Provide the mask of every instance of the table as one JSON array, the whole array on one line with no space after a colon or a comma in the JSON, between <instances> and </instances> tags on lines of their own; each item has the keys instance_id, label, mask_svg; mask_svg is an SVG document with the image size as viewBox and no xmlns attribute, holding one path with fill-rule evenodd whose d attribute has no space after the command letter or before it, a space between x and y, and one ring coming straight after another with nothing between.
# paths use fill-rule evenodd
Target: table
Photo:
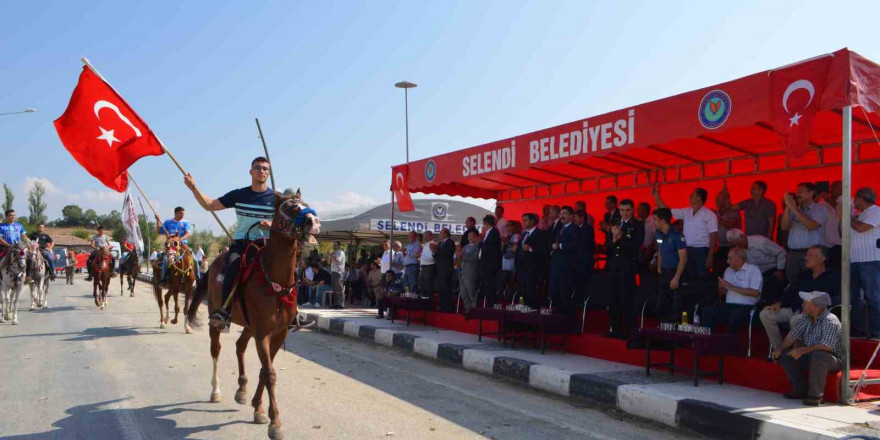
<instances>
[{"instance_id":1,"label":"table","mask_svg":"<svg viewBox=\"0 0 880 440\"><path fill-rule=\"evenodd\" d=\"M433 300L429 298L421 298L393 297L389 297L389 311L392 323L394 322L397 309L402 309L406 311L407 316L406 325L409 326L411 321L411 311L422 311L423 313L422 321L427 325L427 312L433 308Z\"/></svg>"},{"instance_id":2,"label":"table","mask_svg":"<svg viewBox=\"0 0 880 440\"><path fill-rule=\"evenodd\" d=\"M737 335L721 334L700 335L676 331L662 330L658 328L643 328L637 333L636 338L644 338L646 342L646 376L650 376L651 367L666 367L670 368L670 374L674 374L675 370L688 370L682 367L676 367L674 361L675 350L683 346L693 349L694 355L692 372L694 376L694 387L698 386L700 376L717 376L719 384L723 384L724 362L724 355L737 355L738 341ZM670 359L668 363L651 363L651 346L652 340L668 342L673 343L670 352ZM699 356L719 356L719 365L718 370L710 371L699 371Z\"/></svg>"},{"instance_id":3,"label":"table","mask_svg":"<svg viewBox=\"0 0 880 440\"><path fill-rule=\"evenodd\" d=\"M507 311L504 316L505 320L505 327L509 326L512 327L518 324L537 328L541 335L540 343L541 353L544 354L546 349L546 340L548 335L563 335L563 340L562 348L563 354L566 350L567 336L575 322L574 315L564 314L556 314L544 315L537 311L527 313L512 311ZM516 338L514 334L512 345L515 350Z\"/></svg>"},{"instance_id":4,"label":"table","mask_svg":"<svg viewBox=\"0 0 880 440\"><path fill-rule=\"evenodd\" d=\"M497 340L504 342L504 322L505 310L485 307L479 307L473 308L465 316L465 320L474 319L478 319L478 341L482 340L483 331L482 322L485 320L494 321L498 322L498 331L496 334Z\"/></svg>"}]
</instances>

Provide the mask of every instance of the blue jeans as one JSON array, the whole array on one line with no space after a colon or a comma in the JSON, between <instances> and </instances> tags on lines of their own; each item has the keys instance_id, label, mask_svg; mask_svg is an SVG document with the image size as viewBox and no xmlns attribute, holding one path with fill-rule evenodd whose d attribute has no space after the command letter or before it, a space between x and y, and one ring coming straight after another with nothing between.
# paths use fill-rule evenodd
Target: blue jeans
<instances>
[{"instance_id":1,"label":"blue jeans","mask_svg":"<svg viewBox=\"0 0 880 440\"><path fill-rule=\"evenodd\" d=\"M414 293L417 292L420 268L418 264L413 265L408 265L405 267L404 278L404 282L410 293Z\"/></svg>"},{"instance_id":2,"label":"blue jeans","mask_svg":"<svg viewBox=\"0 0 880 440\"><path fill-rule=\"evenodd\" d=\"M44 249L41 251L46 260L48 264L48 266L54 277L55 269L54 258L53 254L50 250Z\"/></svg>"},{"instance_id":3,"label":"blue jeans","mask_svg":"<svg viewBox=\"0 0 880 440\"><path fill-rule=\"evenodd\" d=\"M309 303L323 305L323 299L326 292L333 293L333 287L328 285L312 285L309 289Z\"/></svg>"},{"instance_id":4,"label":"blue jeans","mask_svg":"<svg viewBox=\"0 0 880 440\"><path fill-rule=\"evenodd\" d=\"M853 326L856 330L865 332L869 336L880 335L880 260L871 262L851 263L851 280L852 316ZM870 332L864 322L864 310L862 302L862 289L864 293L864 300L867 306L870 324Z\"/></svg>"}]
</instances>

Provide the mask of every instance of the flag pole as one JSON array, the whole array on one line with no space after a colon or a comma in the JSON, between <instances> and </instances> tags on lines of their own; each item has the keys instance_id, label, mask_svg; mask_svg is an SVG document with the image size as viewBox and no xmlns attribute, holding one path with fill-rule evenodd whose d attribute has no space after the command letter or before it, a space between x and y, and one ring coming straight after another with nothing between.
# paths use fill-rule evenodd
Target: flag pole
<instances>
[{"instance_id":1,"label":"flag pole","mask_svg":"<svg viewBox=\"0 0 880 440\"><path fill-rule=\"evenodd\" d=\"M272 164L269 155L266 142L262 131L259 119L255 118L256 123L258 130L260 139L261 139L264 150L265 156L272 169ZM270 176L272 184L273 191L278 191L274 179L274 175L270 169Z\"/></svg>"},{"instance_id":2,"label":"flag pole","mask_svg":"<svg viewBox=\"0 0 880 440\"><path fill-rule=\"evenodd\" d=\"M128 172L128 176L129 180L133 183L142 196L147 200L149 206L156 217L160 217L158 213L152 205L148 197L142 189L135 180L130 172Z\"/></svg>"},{"instance_id":3,"label":"flag pole","mask_svg":"<svg viewBox=\"0 0 880 440\"><path fill-rule=\"evenodd\" d=\"M150 253L151 236L149 230L149 222L146 216L142 201L140 197L138 198L142 213L143 217L144 215L145 220L145 224L147 227L142 233L146 232L145 243L146 241L146 249L145 262L148 271L151 264L150 258L151 252Z\"/></svg>"},{"instance_id":4,"label":"flag pole","mask_svg":"<svg viewBox=\"0 0 880 440\"><path fill-rule=\"evenodd\" d=\"M188 174L173 154L164 144L154 132L153 134L163 150L177 167L184 176L187 176ZM81 61L96 75L118 94L118 93L113 87L91 64L87 58L81 56ZM214 211L209 211L220 226L229 239L229 240L233 240L232 236ZM148 198L144 195L144 198L147 198L148 204L150 203Z\"/></svg>"}]
</instances>

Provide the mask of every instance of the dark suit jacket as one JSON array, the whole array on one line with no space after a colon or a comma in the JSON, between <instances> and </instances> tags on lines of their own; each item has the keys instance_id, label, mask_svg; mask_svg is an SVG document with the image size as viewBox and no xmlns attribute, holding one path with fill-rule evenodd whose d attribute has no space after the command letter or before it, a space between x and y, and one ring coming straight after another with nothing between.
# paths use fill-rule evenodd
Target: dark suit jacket
<instances>
[{"instance_id":1,"label":"dark suit jacket","mask_svg":"<svg viewBox=\"0 0 880 440\"><path fill-rule=\"evenodd\" d=\"M441 242L438 246L435 252L435 258L436 270L441 273L452 273L455 249L455 243L451 238Z\"/></svg>"},{"instance_id":2,"label":"dark suit jacket","mask_svg":"<svg viewBox=\"0 0 880 440\"><path fill-rule=\"evenodd\" d=\"M466 230L462 237L460 241L460 246L462 249L469 244L468 237L471 231L475 231L479 233L479 231L475 228L471 228Z\"/></svg>"},{"instance_id":3,"label":"dark suit jacket","mask_svg":"<svg viewBox=\"0 0 880 440\"><path fill-rule=\"evenodd\" d=\"M567 227L561 226L554 242L559 245L559 249L553 250L551 254L551 271L559 269L571 268L579 252L579 230L577 226L571 223Z\"/></svg>"},{"instance_id":4,"label":"dark suit jacket","mask_svg":"<svg viewBox=\"0 0 880 440\"><path fill-rule=\"evenodd\" d=\"M586 270L588 274L592 269L594 265L595 239L595 235L593 227L586 223L580 227L578 237L578 265L581 270Z\"/></svg>"},{"instance_id":5,"label":"dark suit jacket","mask_svg":"<svg viewBox=\"0 0 880 440\"><path fill-rule=\"evenodd\" d=\"M542 229L535 228L535 230L525 238L524 242L518 247L516 258L516 263L517 273L523 275L527 276L534 281L542 274L546 266L550 251L550 243L548 233ZM531 247L531 251L525 251L522 244L527 244Z\"/></svg>"},{"instance_id":6,"label":"dark suit jacket","mask_svg":"<svg viewBox=\"0 0 880 440\"><path fill-rule=\"evenodd\" d=\"M500 235L497 228L493 227L488 233L484 239L480 244L481 253L479 263L481 271L497 271L501 270L502 251Z\"/></svg>"},{"instance_id":7,"label":"dark suit jacket","mask_svg":"<svg viewBox=\"0 0 880 440\"><path fill-rule=\"evenodd\" d=\"M609 261L614 260L632 262L636 262L642 245L644 241L644 222L633 217L621 226L622 232L622 238L614 244L611 232L606 233L606 248Z\"/></svg>"}]
</instances>

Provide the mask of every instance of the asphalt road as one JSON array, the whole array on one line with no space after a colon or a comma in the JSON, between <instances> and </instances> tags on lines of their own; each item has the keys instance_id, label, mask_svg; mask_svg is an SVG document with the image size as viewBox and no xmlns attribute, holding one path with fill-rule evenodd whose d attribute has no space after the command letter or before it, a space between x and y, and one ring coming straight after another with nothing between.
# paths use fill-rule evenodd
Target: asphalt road
<instances>
[{"instance_id":1,"label":"asphalt road","mask_svg":"<svg viewBox=\"0 0 880 440\"><path fill-rule=\"evenodd\" d=\"M158 328L158 311L151 292L141 282L134 298L120 295L115 278L108 310L96 310L89 287L78 274L75 286L51 285L49 309L29 312L30 298L27 289L22 292L18 326L0 323L0 439L68 440L77 439L101 440L214 439L267 439L267 425L253 425L252 407L234 403L237 375L234 348L238 328L222 336L221 371L222 403L209 404L211 366L208 333L203 329L186 336L182 322L163 331ZM285 439L448 439L471 438L520 439L672 439L693 438L658 425L639 422L616 413L595 410L575 402L538 393L521 386L363 342L306 330L289 336L286 348L276 358L279 403ZM259 363L252 344L246 354L250 393L255 389Z\"/></svg>"}]
</instances>

